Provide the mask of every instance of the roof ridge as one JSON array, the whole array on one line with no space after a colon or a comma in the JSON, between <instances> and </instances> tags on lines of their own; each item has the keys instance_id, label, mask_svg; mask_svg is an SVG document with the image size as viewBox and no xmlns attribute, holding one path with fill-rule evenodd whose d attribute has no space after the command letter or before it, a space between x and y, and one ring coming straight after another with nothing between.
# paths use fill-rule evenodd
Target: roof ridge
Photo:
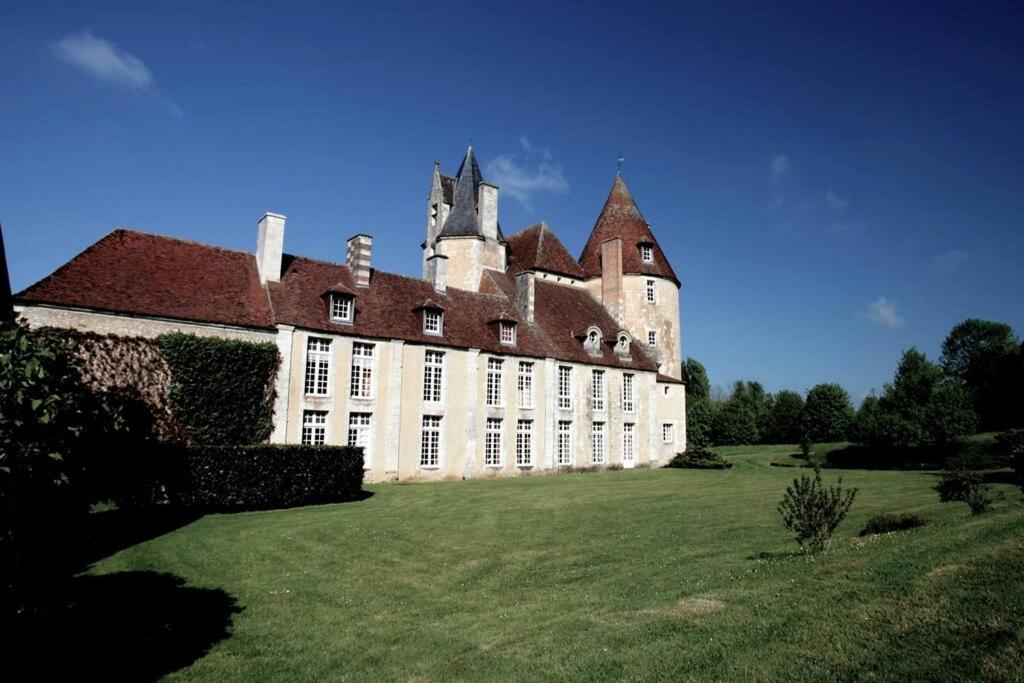
<instances>
[{"instance_id":1,"label":"roof ridge","mask_svg":"<svg viewBox=\"0 0 1024 683\"><path fill-rule=\"evenodd\" d=\"M254 256L254 252L250 251L217 245L190 239L160 234L123 226L116 226L106 237L118 233L126 233L158 238L220 250L235 253L239 253Z\"/></svg>"}]
</instances>

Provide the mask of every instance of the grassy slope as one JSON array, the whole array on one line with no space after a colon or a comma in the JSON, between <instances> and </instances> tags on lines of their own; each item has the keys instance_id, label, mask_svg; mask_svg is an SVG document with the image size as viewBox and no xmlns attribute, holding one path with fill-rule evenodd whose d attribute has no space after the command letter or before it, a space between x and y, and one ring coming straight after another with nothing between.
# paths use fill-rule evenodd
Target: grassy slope
<instances>
[{"instance_id":1,"label":"grassy slope","mask_svg":"<svg viewBox=\"0 0 1024 683\"><path fill-rule=\"evenodd\" d=\"M220 588L234 595L245 611L236 616L233 635L174 678L331 679L567 678L842 679L872 674L886 679L999 678L1020 680L1024 642L1024 511L1015 488L999 487L1007 494L988 515L970 519L964 505L939 505L928 473L846 472L845 481L862 489L830 552L819 558L799 557L774 508L790 479L802 471L768 466L767 461L793 451L792 446L718 449L737 464L730 471L640 471L436 484L375 486L372 499L350 504L209 517L99 562L94 572L146 569L174 572L194 585ZM882 511L915 511L932 521L923 529L866 539L855 537L868 516Z\"/></svg>"}]
</instances>

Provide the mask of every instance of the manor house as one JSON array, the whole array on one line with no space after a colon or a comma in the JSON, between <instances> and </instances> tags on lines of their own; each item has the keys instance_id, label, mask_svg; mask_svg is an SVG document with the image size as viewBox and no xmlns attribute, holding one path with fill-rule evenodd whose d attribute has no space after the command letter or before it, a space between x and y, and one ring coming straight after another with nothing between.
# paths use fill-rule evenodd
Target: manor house
<instances>
[{"instance_id":1,"label":"manor house","mask_svg":"<svg viewBox=\"0 0 1024 683\"><path fill-rule=\"evenodd\" d=\"M273 442L362 445L367 481L464 478L594 466L658 466L686 447L685 398L681 364L679 298L680 283L621 177L617 178L578 261L544 222L505 237L498 221L499 188L483 179L471 147L454 178L435 165L427 205L422 278L408 277L373 269L373 237L362 233L349 238L344 263L284 254L285 216L268 212L259 221L255 254L117 228L49 276L15 296L16 311L31 324L149 337L173 331L277 343L282 362L276 377Z\"/></svg>"}]
</instances>

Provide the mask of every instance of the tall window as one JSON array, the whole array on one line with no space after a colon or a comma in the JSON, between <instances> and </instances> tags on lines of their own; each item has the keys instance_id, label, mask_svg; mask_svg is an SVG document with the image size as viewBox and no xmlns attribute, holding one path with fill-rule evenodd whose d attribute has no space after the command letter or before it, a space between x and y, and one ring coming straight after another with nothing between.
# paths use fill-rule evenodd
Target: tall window
<instances>
[{"instance_id":1,"label":"tall window","mask_svg":"<svg viewBox=\"0 0 1024 683\"><path fill-rule=\"evenodd\" d=\"M635 412L634 385L634 374L623 374L622 395L622 410L627 413L631 413Z\"/></svg>"},{"instance_id":2,"label":"tall window","mask_svg":"<svg viewBox=\"0 0 1024 683\"><path fill-rule=\"evenodd\" d=\"M530 362L520 362L518 366L517 391L519 408L534 408L533 385L533 374L534 364Z\"/></svg>"},{"instance_id":3,"label":"tall window","mask_svg":"<svg viewBox=\"0 0 1024 683\"><path fill-rule=\"evenodd\" d=\"M422 422L420 467L439 467L440 442L441 417L437 416L423 416Z\"/></svg>"},{"instance_id":4,"label":"tall window","mask_svg":"<svg viewBox=\"0 0 1024 683\"><path fill-rule=\"evenodd\" d=\"M622 458L623 462L633 461L635 458L635 425L632 423L624 423L622 434Z\"/></svg>"},{"instance_id":5,"label":"tall window","mask_svg":"<svg viewBox=\"0 0 1024 683\"><path fill-rule=\"evenodd\" d=\"M317 337L309 337L307 343L307 351L305 381L305 394L310 395L327 395L330 360L330 350L331 340Z\"/></svg>"},{"instance_id":6,"label":"tall window","mask_svg":"<svg viewBox=\"0 0 1024 683\"><path fill-rule=\"evenodd\" d=\"M572 451L572 423L569 421L559 421L557 431L557 464L561 466L571 465L573 460Z\"/></svg>"},{"instance_id":7,"label":"tall window","mask_svg":"<svg viewBox=\"0 0 1024 683\"><path fill-rule=\"evenodd\" d=\"M502 321L499 323L500 333L500 343L507 345L514 345L516 341L516 326L514 322L506 321Z\"/></svg>"},{"instance_id":8,"label":"tall window","mask_svg":"<svg viewBox=\"0 0 1024 683\"><path fill-rule=\"evenodd\" d=\"M374 346L370 344L353 343L351 377L350 396L354 398L372 398L373 363Z\"/></svg>"},{"instance_id":9,"label":"tall window","mask_svg":"<svg viewBox=\"0 0 1024 683\"><path fill-rule=\"evenodd\" d=\"M443 312L438 310L426 309L424 312L424 333L434 335L441 335L443 331Z\"/></svg>"},{"instance_id":10,"label":"tall window","mask_svg":"<svg viewBox=\"0 0 1024 683\"><path fill-rule=\"evenodd\" d=\"M363 451L364 468L369 468L371 463L370 442L371 413L358 413L354 412L349 414L348 437L348 446L354 446L361 447Z\"/></svg>"},{"instance_id":11,"label":"tall window","mask_svg":"<svg viewBox=\"0 0 1024 683\"><path fill-rule=\"evenodd\" d=\"M644 245L640 248L641 252L642 262L649 263L653 262L653 247L649 245Z\"/></svg>"},{"instance_id":12,"label":"tall window","mask_svg":"<svg viewBox=\"0 0 1024 683\"><path fill-rule=\"evenodd\" d=\"M516 443L516 462L517 466L533 466L533 420L518 420L517 426Z\"/></svg>"},{"instance_id":13,"label":"tall window","mask_svg":"<svg viewBox=\"0 0 1024 683\"><path fill-rule=\"evenodd\" d=\"M328 411L307 410L303 412L301 443L305 445L323 445L326 440L326 423Z\"/></svg>"},{"instance_id":14,"label":"tall window","mask_svg":"<svg viewBox=\"0 0 1024 683\"><path fill-rule=\"evenodd\" d=\"M601 422L594 422L592 426L592 463L597 464L601 464L605 462L606 456L605 423Z\"/></svg>"},{"instance_id":15,"label":"tall window","mask_svg":"<svg viewBox=\"0 0 1024 683\"><path fill-rule=\"evenodd\" d=\"M648 303L652 303L656 302L656 297L655 280L649 278L646 282L646 300Z\"/></svg>"},{"instance_id":16,"label":"tall window","mask_svg":"<svg viewBox=\"0 0 1024 683\"><path fill-rule=\"evenodd\" d=\"M572 405L571 394L571 374L572 368L568 366L559 366L558 371L558 384L557 388L558 394L558 408L563 409L571 409Z\"/></svg>"},{"instance_id":17,"label":"tall window","mask_svg":"<svg viewBox=\"0 0 1024 683\"><path fill-rule=\"evenodd\" d=\"M444 362L444 353L436 351L429 350L425 352L424 367L423 400L426 402L439 403L442 399L443 368Z\"/></svg>"},{"instance_id":18,"label":"tall window","mask_svg":"<svg viewBox=\"0 0 1024 683\"><path fill-rule=\"evenodd\" d=\"M352 322L353 316L353 302L352 297L339 294L331 294L331 320L337 322Z\"/></svg>"},{"instance_id":19,"label":"tall window","mask_svg":"<svg viewBox=\"0 0 1024 683\"><path fill-rule=\"evenodd\" d=\"M592 398L593 410L597 411L601 411L605 410L605 398L604 371L596 370L592 370Z\"/></svg>"},{"instance_id":20,"label":"tall window","mask_svg":"<svg viewBox=\"0 0 1024 683\"><path fill-rule=\"evenodd\" d=\"M503 405L503 361L499 359L489 358L488 360L486 382L486 405L491 406L499 406Z\"/></svg>"},{"instance_id":21,"label":"tall window","mask_svg":"<svg viewBox=\"0 0 1024 683\"><path fill-rule=\"evenodd\" d=\"M662 423L662 441L667 444L674 443L675 439L675 435L674 424L670 423Z\"/></svg>"},{"instance_id":22,"label":"tall window","mask_svg":"<svg viewBox=\"0 0 1024 683\"><path fill-rule=\"evenodd\" d=\"M502 463L502 432L503 420L495 418L488 418L486 422L485 441L485 466L500 466Z\"/></svg>"},{"instance_id":23,"label":"tall window","mask_svg":"<svg viewBox=\"0 0 1024 683\"><path fill-rule=\"evenodd\" d=\"M648 340L648 345L653 347L657 345L657 332L652 330L647 332Z\"/></svg>"}]
</instances>

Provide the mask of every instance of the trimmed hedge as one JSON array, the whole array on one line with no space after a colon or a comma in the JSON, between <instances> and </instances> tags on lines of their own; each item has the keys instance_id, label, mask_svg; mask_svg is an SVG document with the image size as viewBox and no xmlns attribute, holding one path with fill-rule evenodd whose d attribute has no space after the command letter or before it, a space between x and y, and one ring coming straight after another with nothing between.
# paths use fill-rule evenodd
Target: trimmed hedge
<instances>
[{"instance_id":1,"label":"trimmed hedge","mask_svg":"<svg viewBox=\"0 0 1024 683\"><path fill-rule=\"evenodd\" d=\"M273 425L274 378L281 358L275 344L267 342L259 343L175 333L158 337L160 352L171 371L169 398L175 416L183 425L191 442L204 445L253 444L264 442L269 438Z\"/></svg>"},{"instance_id":2,"label":"trimmed hedge","mask_svg":"<svg viewBox=\"0 0 1024 683\"><path fill-rule=\"evenodd\" d=\"M210 510L254 510L349 501L362 498L363 456L361 448L345 446L261 445L250 446L195 446L177 450L180 460L180 479L172 487L172 497L186 507Z\"/></svg>"},{"instance_id":3,"label":"trimmed hedge","mask_svg":"<svg viewBox=\"0 0 1024 683\"><path fill-rule=\"evenodd\" d=\"M664 467L669 468L714 469L725 469L733 467L732 463L725 460L715 452L699 446L685 452L676 454Z\"/></svg>"}]
</instances>

